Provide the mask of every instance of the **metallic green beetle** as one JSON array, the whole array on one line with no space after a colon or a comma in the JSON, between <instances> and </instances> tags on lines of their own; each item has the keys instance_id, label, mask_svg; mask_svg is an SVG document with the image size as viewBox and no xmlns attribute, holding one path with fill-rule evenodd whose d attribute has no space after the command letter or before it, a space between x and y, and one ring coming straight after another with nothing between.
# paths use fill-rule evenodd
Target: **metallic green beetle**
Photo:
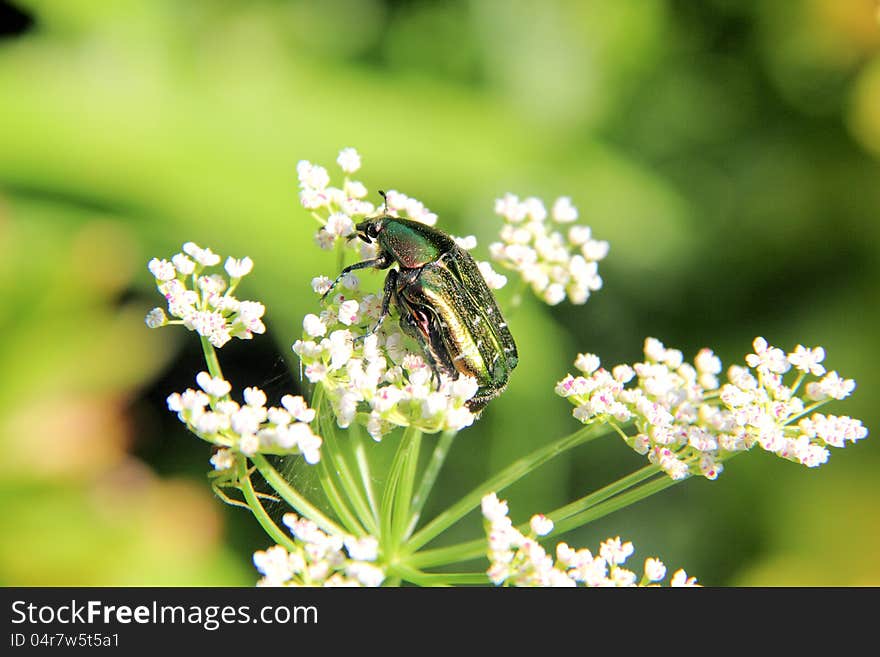
<instances>
[{"instance_id":1,"label":"metallic green beetle","mask_svg":"<svg viewBox=\"0 0 880 657\"><path fill-rule=\"evenodd\" d=\"M423 345L428 362L436 375L442 373L454 378L463 375L474 377L479 385L478 393L466 404L471 411L478 412L503 392L518 361L516 345L494 297L472 257L445 233L419 222L393 217L386 214L368 219L356 225L356 237L368 243L377 242L379 249L378 257L345 267L330 289L348 272L364 268L387 269L396 263L399 269L390 269L385 281L380 319L370 332L375 332L389 314L390 302L394 302L399 311L401 328Z\"/></svg>"}]
</instances>

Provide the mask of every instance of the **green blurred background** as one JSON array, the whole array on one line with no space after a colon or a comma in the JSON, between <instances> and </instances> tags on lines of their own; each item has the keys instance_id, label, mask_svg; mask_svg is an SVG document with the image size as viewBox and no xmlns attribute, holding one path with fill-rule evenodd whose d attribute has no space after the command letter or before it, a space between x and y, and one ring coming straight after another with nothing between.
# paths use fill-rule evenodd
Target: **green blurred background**
<instances>
[{"instance_id":1,"label":"green blurred background","mask_svg":"<svg viewBox=\"0 0 880 657\"><path fill-rule=\"evenodd\" d=\"M612 244L601 270L606 286L583 307L527 305L510 319L523 358L508 390L456 444L429 508L438 509L523 452L576 428L566 403L551 393L578 351L596 352L606 364L637 360L647 334L694 355L701 346L713 346L727 364L740 361L757 334L789 350L798 342L827 347L827 364L859 382L853 398L831 409L878 428L878 237L880 233L880 33L874 0L620 0L526 2L495 0L258 0L16 0L0 3L0 447L0 583L7 585L254 584L250 554L269 543L248 514L213 499L205 478L210 452L163 407L166 395L191 385L202 361L193 333L145 329L142 315L160 301L144 264L153 256L170 257L188 239L226 255L249 255L258 263L241 296L266 302L269 334L224 347L220 358L234 386L262 385L273 399L301 385L291 350L302 315L315 309L310 277L334 272L335 262L311 243L314 226L297 202L295 164L305 158L331 167L339 149L354 145L365 159L361 179L370 189L395 188L423 200L449 232L478 235L481 255L499 226L492 200L509 191L524 196L570 195L596 236ZM571 544L593 548L608 535L634 540L637 560L654 554L714 585L880 585L880 441L871 435L814 471L759 453L733 461L718 481L693 480L566 537ZM552 463L507 493L516 521L584 494L644 463L617 439L609 438ZM472 538L480 529L473 515L447 540ZM313 485L306 474L293 475L308 493ZM379 288L380 275L362 277Z\"/></svg>"}]
</instances>

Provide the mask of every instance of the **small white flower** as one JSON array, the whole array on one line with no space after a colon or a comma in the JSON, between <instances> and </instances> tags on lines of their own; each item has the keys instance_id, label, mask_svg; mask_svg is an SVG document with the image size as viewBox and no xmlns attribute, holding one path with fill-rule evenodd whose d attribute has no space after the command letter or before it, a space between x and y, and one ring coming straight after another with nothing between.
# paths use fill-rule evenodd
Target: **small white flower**
<instances>
[{"instance_id":1,"label":"small white flower","mask_svg":"<svg viewBox=\"0 0 880 657\"><path fill-rule=\"evenodd\" d=\"M346 548L351 558L360 561L375 561L378 557L378 540L371 536L358 539L350 536L344 538Z\"/></svg>"},{"instance_id":2,"label":"small white flower","mask_svg":"<svg viewBox=\"0 0 880 657\"><path fill-rule=\"evenodd\" d=\"M543 222L547 216L547 211L542 201L535 197L528 197L523 202L523 207L528 218L535 222Z\"/></svg>"},{"instance_id":3,"label":"small white flower","mask_svg":"<svg viewBox=\"0 0 880 657\"><path fill-rule=\"evenodd\" d=\"M330 288L332 284L332 280L328 277L324 276L320 276L312 279L311 286L314 292L321 295L325 294Z\"/></svg>"},{"instance_id":4,"label":"small white flower","mask_svg":"<svg viewBox=\"0 0 880 657\"><path fill-rule=\"evenodd\" d=\"M484 518L491 522L497 522L500 518L508 516L508 507L506 502L498 499L497 495L493 492L483 497L481 503L481 508Z\"/></svg>"},{"instance_id":5,"label":"small white flower","mask_svg":"<svg viewBox=\"0 0 880 657\"><path fill-rule=\"evenodd\" d=\"M253 456L259 449L259 440L255 434L246 434L241 436L238 447L242 454L249 456Z\"/></svg>"},{"instance_id":6,"label":"small white flower","mask_svg":"<svg viewBox=\"0 0 880 657\"><path fill-rule=\"evenodd\" d=\"M538 536L544 536L548 534L553 530L554 524L551 519L541 514L537 514L531 518L530 523L531 530Z\"/></svg>"},{"instance_id":7,"label":"small white flower","mask_svg":"<svg viewBox=\"0 0 880 657\"><path fill-rule=\"evenodd\" d=\"M191 275L195 270L195 262L185 255L181 253L179 253L172 257L172 262L176 270L181 274L185 276Z\"/></svg>"},{"instance_id":8,"label":"small white flower","mask_svg":"<svg viewBox=\"0 0 880 657\"><path fill-rule=\"evenodd\" d=\"M834 399L841 400L850 395L855 388L855 382L851 379L843 379L835 370L827 374L818 384L819 398L826 397L830 397Z\"/></svg>"},{"instance_id":9,"label":"small white flower","mask_svg":"<svg viewBox=\"0 0 880 657\"><path fill-rule=\"evenodd\" d=\"M156 328L164 326L169 322L163 308L155 307L145 316L145 323L148 328Z\"/></svg>"},{"instance_id":10,"label":"small white flower","mask_svg":"<svg viewBox=\"0 0 880 657\"><path fill-rule=\"evenodd\" d=\"M244 389L243 395L245 401L249 406L256 407L261 407L265 406L267 399L265 392L256 387L249 387Z\"/></svg>"},{"instance_id":11,"label":"small white flower","mask_svg":"<svg viewBox=\"0 0 880 657\"><path fill-rule=\"evenodd\" d=\"M477 245L477 238L473 235L469 235L464 237L454 237L454 240L459 247L465 250L470 250L474 249Z\"/></svg>"},{"instance_id":12,"label":"small white flower","mask_svg":"<svg viewBox=\"0 0 880 657\"><path fill-rule=\"evenodd\" d=\"M329 176L326 170L322 167L313 164L305 160L301 160L297 166L297 172L300 183L303 188L311 190L323 190L329 185Z\"/></svg>"},{"instance_id":13,"label":"small white flower","mask_svg":"<svg viewBox=\"0 0 880 657\"><path fill-rule=\"evenodd\" d=\"M337 163L344 172L348 174L355 173L361 166L361 158L357 151L353 148L345 148L341 150L337 159Z\"/></svg>"},{"instance_id":14,"label":"small white flower","mask_svg":"<svg viewBox=\"0 0 880 657\"><path fill-rule=\"evenodd\" d=\"M506 220L513 223L518 223L523 221L526 217L526 209L519 201L517 196L508 193L501 199L495 201L495 213L501 216Z\"/></svg>"},{"instance_id":15,"label":"small white flower","mask_svg":"<svg viewBox=\"0 0 880 657\"><path fill-rule=\"evenodd\" d=\"M822 376L825 372L825 368L820 363L824 360L825 354L823 347L817 347L813 349L809 349L799 344L795 347L795 351L788 354L788 359L791 364L801 371L810 373L816 376Z\"/></svg>"},{"instance_id":16,"label":"small white flower","mask_svg":"<svg viewBox=\"0 0 880 657\"><path fill-rule=\"evenodd\" d=\"M349 216L341 212L337 212L329 216L325 225L324 230L331 235L337 237L346 237L355 233L355 224Z\"/></svg>"},{"instance_id":17,"label":"small white flower","mask_svg":"<svg viewBox=\"0 0 880 657\"><path fill-rule=\"evenodd\" d=\"M322 227L315 235L315 242L322 250L332 250L335 246L337 237Z\"/></svg>"},{"instance_id":18,"label":"small white flower","mask_svg":"<svg viewBox=\"0 0 880 657\"><path fill-rule=\"evenodd\" d=\"M645 576L649 581L658 582L664 579L666 575L666 568L662 561L656 558L651 557L651 558L646 559L644 567Z\"/></svg>"},{"instance_id":19,"label":"small white flower","mask_svg":"<svg viewBox=\"0 0 880 657\"><path fill-rule=\"evenodd\" d=\"M579 353L575 361L575 367L586 374L591 374L599 368L601 364L599 357L594 354L584 353Z\"/></svg>"},{"instance_id":20,"label":"small white flower","mask_svg":"<svg viewBox=\"0 0 880 657\"><path fill-rule=\"evenodd\" d=\"M316 411L314 409L310 409L302 396L286 395L282 397L281 402L285 409L299 422L309 423L314 420Z\"/></svg>"},{"instance_id":21,"label":"small white flower","mask_svg":"<svg viewBox=\"0 0 880 657\"><path fill-rule=\"evenodd\" d=\"M157 258L152 258L148 264L148 269L158 281L168 281L176 277L176 272L172 263L165 260L161 260Z\"/></svg>"},{"instance_id":22,"label":"small white flower","mask_svg":"<svg viewBox=\"0 0 880 657\"><path fill-rule=\"evenodd\" d=\"M356 322L358 317L359 304L357 300L351 299L340 304L338 311L338 318L341 323L347 326L350 326Z\"/></svg>"},{"instance_id":23,"label":"small white flower","mask_svg":"<svg viewBox=\"0 0 880 657\"><path fill-rule=\"evenodd\" d=\"M570 228L568 232L568 241L575 246L582 246L591 239L592 233L590 226L576 225Z\"/></svg>"},{"instance_id":24,"label":"small white flower","mask_svg":"<svg viewBox=\"0 0 880 657\"><path fill-rule=\"evenodd\" d=\"M607 540L600 545L599 555L609 564L616 565L624 563L634 550L633 544L630 542L622 543L619 537Z\"/></svg>"},{"instance_id":25,"label":"small white flower","mask_svg":"<svg viewBox=\"0 0 880 657\"><path fill-rule=\"evenodd\" d=\"M302 326L307 336L314 337L324 336L328 330L322 321L317 315L311 314L307 314L303 319Z\"/></svg>"},{"instance_id":26,"label":"small white flower","mask_svg":"<svg viewBox=\"0 0 880 657\"><path fill-rule=\"evenodd\" d=\"M563 301L566 297L565 287L557 283L553 283L546 288L541 296L548 305L557 305Z\"/></svg>"},{"instance_id":27,"label":"small white flower","mask_svg":"<svg viewBox=\"0 0 880 657\"><path fill-rule=\"evenodd\" d=\"M225 397L231 390L231 384L223 379L218 377L212 377L208 372L202 371L197 375L196 380L199 386L208 394L216 398Z\"/></svg>"},{"instance_id":28,"label":"small white flower","mask_svg":"<svg viewBox=\"0 0 880 657\"><path fill-rule=\"evenodd\" d=\"M554 203L552 209L552 216L554 220L559 223L571 223L577 220L578 216L578 210L573 206L569 197L559 197Z\"/></svg>"},{"instance_id":29,"label":"small white flower","mask_svg":"<svg viewBox=\"0 0 880 657\"><path fill-rule=\"evenodd\" d=\"M753 343L755 353L747 355L746 361L749 366L758 370L773 373L784 373L789 369L790 365L786 357L784 352L780 349L770 346L763 337L756 337Z\"/></svg>"},{"instance_id":30,"label":"small white flower","mask_svg":"<svg viewBox=\"0 0 880 657\"><path fill-rule=\"evenodd\" d=\"M656 362L662 362L665 358L666 350L662 342L654 338L650 337L644 341L644 355L650 360Z\"/></svg>"},{"instance_id":31,"label":"small white flower","mask_svg":"<svg viewBox=\"0 0 880 657\"><path fill-rule=\"evenodd\" d=\"M234 463L234 455L232 451L224 448L219 450L211 457L210 462L215 470L227 470L233 467Z\"/></svg>"},{"instance_id":32,"label":"small white flower","mask_svg":"<svg viewBox=\"0 0 880 657\"><path fill-rule=\"evenodd\" d=\"M494 290L501 289L507 284L508 278L505 276L495 272L490 263L485 261L480 261L477 264L480 271L490 290Z\"/></svg>"},{"instance_id":33,"label":"small white flower","mask_svg":"<svg viewBox=\"0 0 880 657\"><path fill-rule=\"evenodd\" d=\"M689 577L684 569L680 569L673 574L670 584L673 587L693 587L698 586L697 581L695 577Z\"/></svg>"},{"instance_id":34,"label":"small white flower","mask_svg":"<svg viewBox=\"0 0 880 657\"><path fill-rule=\"evenodd\" d=\"M183 245L183 251L190 256L201 265L207 267L217 265L220 261L220 256L212 252L210 248L203 249L194 243L192 242L188 242Z\"/></svg>"},{"instance_id":35,"label":"small white flower","mask_svg":"<svg viewBox=\"0 0 880 657\"><path fill-rule=\"evenodd\" d=\"M225 263L225 269L231 278L240 278L250 273L253 268L253 262L251 258L246 257L239 259L228 257Z\"/></svg>"}]
</instances>

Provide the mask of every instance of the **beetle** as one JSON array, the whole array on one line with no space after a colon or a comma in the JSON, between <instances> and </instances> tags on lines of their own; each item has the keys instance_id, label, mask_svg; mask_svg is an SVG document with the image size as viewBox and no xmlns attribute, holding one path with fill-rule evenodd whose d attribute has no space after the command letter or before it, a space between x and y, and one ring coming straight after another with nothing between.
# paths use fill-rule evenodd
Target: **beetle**
<instances>
[{"instance_id":1,"label":"beetle","mask_svg":"<svg viewBox=\"0 0 880 657\"><path fill-rule=\"evenodd\" d=\"M476 394L467 404L470 411L477 413L505 390L510 374L519 362L516 345L494 297L471 255L444 232L422 223L389 215L387 211L357 224L355 237L367 243L376 242L379 248L377 257L352 264L344 268L322 298L326 297L344 275L354 270L370 268L389 271L385 280L380 318L367 335L375 333L389 314L392 301L399 311L401 329L422 344L428 363L439 380L440 372L452 378L464 375L475 377L479 386Z\"/></svg>"}]
</instances>

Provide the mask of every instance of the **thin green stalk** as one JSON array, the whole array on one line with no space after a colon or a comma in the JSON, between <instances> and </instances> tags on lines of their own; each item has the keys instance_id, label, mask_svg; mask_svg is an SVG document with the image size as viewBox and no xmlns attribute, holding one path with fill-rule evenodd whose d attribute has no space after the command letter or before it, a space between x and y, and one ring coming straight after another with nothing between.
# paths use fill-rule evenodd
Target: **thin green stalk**
<instances>
[{"instance_id":1,"label":"thin green stalk","mask_svg":"<svg viewBox=\"0 0 880 657\"><path fill-rule=\"evenodd\" d=\"M419 458L422 434L421 430L412 433L403 464L401 470L401 476L396 494L394 505L393 532L395 544L399 544L408 525L411 517L412 496Z\"/></svg>"},{"instance_id":2,"label":"thin green stalk","mask_svg":"<svg viewBox=\"0 0 880 657\"><path fill-rule=\"evenodd\" d=\"M554 528L552 535L561 534L599 519L657 493L679 482L664 474L654 480L644 484L628 492L616 496L602 503L585 510L562 521Z\"/></svg>"},{"instance_id":3,"label":"thin green stalk","mask_svg":"<svg viewBox=\"0 0 880 657\"><path fill-rule=\"evenodd\" d=\"M337 247L337 267L336 271L340 271L343 269L345 260L345 240L339 240Z\"/></svg>"},{"instance_id":4,"label":"thin green stalk","mask_svg":"<svg viewBox=\"0 0 880 657\"><path fill-rule=\"evenodd\" d=\"M361 525L366 528L369 533L378 534L378 526L371 510L357 481L351 471L337 437L336 431L332 426L332 420L324 421L321 434L324 441L322 453L328 456L328 460L333 467L339 481Z\"/></svg>"},{"instance_id":5,"label":"thin green stalk","mask_svg":"<svg viewBox=\"0 0 880 657\"><path fill-rule=\"evenodd\" d=\"M430 586L464 584L480 584L487 585L489 581L486 574L481 572L471 573L426 573L403 564L399 564L393 567L393 572L402 579L421 586Z\"/></svg>"},{"instance_id":6,"label":"thin green stalk","mask_svg":"<svg viewBox=\"0 0 880 657\"><path fill-rule=\"evenodd\" d=\"M334 512L349 532L359 536L364 536L367 532L360 524L357 517L348 507L337 489L327 464L326 451L318 464L319 470L319 480L329 503Z\"/></svg>"},{"instance_id":7,"label":"thin green stalk","mask_svg":"<svg viewBox=\"0 0 880 657\"><path fill-rule=\"evenodd\" d=\"M440 566L473 560L487 555L487 541L485 537L444 547L418 552L408 557L407 564L417 568L423 568Z\"/></svg>"},{"instance_id":8,"label":"thin green stalk","mask_svg":"<svg viewBox=\"0 0 880 657\"><path fill-rule=\"evenodd\" d=\"M392 558L397 549L394 539L393 528L393 520L395 508L394 504L398 486L411 441L411 437L420 430L408 426L402 436L393 460L385 483L381 506L380 539L387 556Z\"/></svg>"},{"instance_id":9,"label":"thin green stalk","mask_svg":"<svg viewBox=\"0 0 880 657\"><path fill-rule=\"evenodd\" d=\"M555 457L575 447L605 434L607 427L603 425L588 425L569 435L559 439L519 459L497 474L473 490L455 504L440 514L420 530L414 534L406 544L406 554L412 554L462 518L479 505L483 497L488 493L501 491L538 467Z\"/></svg>"},{"instance_id":10,"label":"thin green stalk","mask_svg":"<svg viewBox=\"0 0 880 657\"><path fill-rule=\"evenodd\" d=\"M200 336L200 340L208 370L211 376L215 378L223 378L223 376L216 351L213 346L207 338L203 336Z\"/></svg>"},{"instance_id":11,"label":"thin green stalk","mask_svg":"<svg viewBox=\"0 0 880 657\"><path fill-rule=\"evenodd\" d=\"M312 407L317 415L318 431L322 437L321 460L318 466L318 480L333 511L348 531L358 536L364 536L366 532L354 514L348 507L339 492L327 461L333 462L336 442L331 438L336 436L332 426L326 424L324 414L324 388L318 383L312 395Z\"/></svg>"},{"instance_id":12,"label":"thin green stalk","mask_svg":"<svg viewBox=\"0 0 880 657\"><path fill-rule=\"evenodd\" d=\"M278 495L300 515L314 521L324 532L342 534L346 532L341 527L327 517L316 507L298 493L270 463L260 454L255 454L250 458L258 470L267 482Z\"/></svg>"},{"instance_id":13,"label":"thin green stalk","mask_svg":"<svg viewBox=\"0 0 880 657\"><path fill-rule=\"evenodd\" d=\"M280 529L266 511L259 499L251 481L247 466L247 461L242 458L238 465L238 480L249 509L262 527L270 537L289 551L295 549L295 545L289 534Z\"/></svg>"},{"instance_id":14,"label":"thin green stalk","mask_svg":"<svg viewBox=\"0 0 880 657\"><path fill-rule=\"evenodd\" d=\"M363 487L371 513L374 519L374 525L378 528L379 518L379 508L375 498L369 461L364 444L361 430L359 424L353 423L349 431L352 447Z\"/></svg>"},{"instance_id":15,"label":"thin green stalk","mask_svg":"<svg viewBox=\"0 0 880 657\"><path fill-rule=\"evenodd\" d=\"M324 396L323 386L317 384L313 390L312 405L316 412L318 431L322 437L321 459L318 466L319 481L327 499L336 515L349 531L355 535L362 536L367 534L361 519L349 507L336 485L337 479L341 484L350 502L355 503L349 488L352 482L348 481L340 472L347 469L338 462L342 460L335 431L325 411L327 406ZM339 477L334 479L334 473Z\"/></svg>"},{"instance_id":16,"label":"thin green stalk","mask_svg":"<svg viewBox=\"0 0 880 657\"><path fill-rule=\"evenodd\" d=\"M546 514L556 524L568 518L615 496L650 478L661 470L657 465L648 465L596 491ZM527 527L529 523L525 523L522 527ZM550 535L558 533L554 530Z\"/></svg>"},{"instance_id":17,"label":"thin green stalk","mask_svg":"<svg viewBox=\"0 0 880 657\"><path fill-rule=\"evenodd\" d=\"M411 520L403 536L404 540L411 535L418 523L425 504L441 470L457 432L448 431L442 433L437 443L424 473L418 489L414 497L411 512Z\"/></svg>"},{"instance_id":18,"label":"thin green stalk","mask_svg":"<svg viewBox=\"0 0 880 657\"><path fill-rule=\"evenodd\" d=\"M554 529L547 537L560 533L559 526L560 522L580 512L592 507L613 497L651 477L660 470L657 466L649 465L598 490L546 514L550 518L554 521ZM407 564L419 568L432 567L476 559L486 554L486 539L482 538L441 548L416 553L407 560ZM530 532L529 523L523 523L516 528L522 533Z\"/></svg>"}]
</instances>

